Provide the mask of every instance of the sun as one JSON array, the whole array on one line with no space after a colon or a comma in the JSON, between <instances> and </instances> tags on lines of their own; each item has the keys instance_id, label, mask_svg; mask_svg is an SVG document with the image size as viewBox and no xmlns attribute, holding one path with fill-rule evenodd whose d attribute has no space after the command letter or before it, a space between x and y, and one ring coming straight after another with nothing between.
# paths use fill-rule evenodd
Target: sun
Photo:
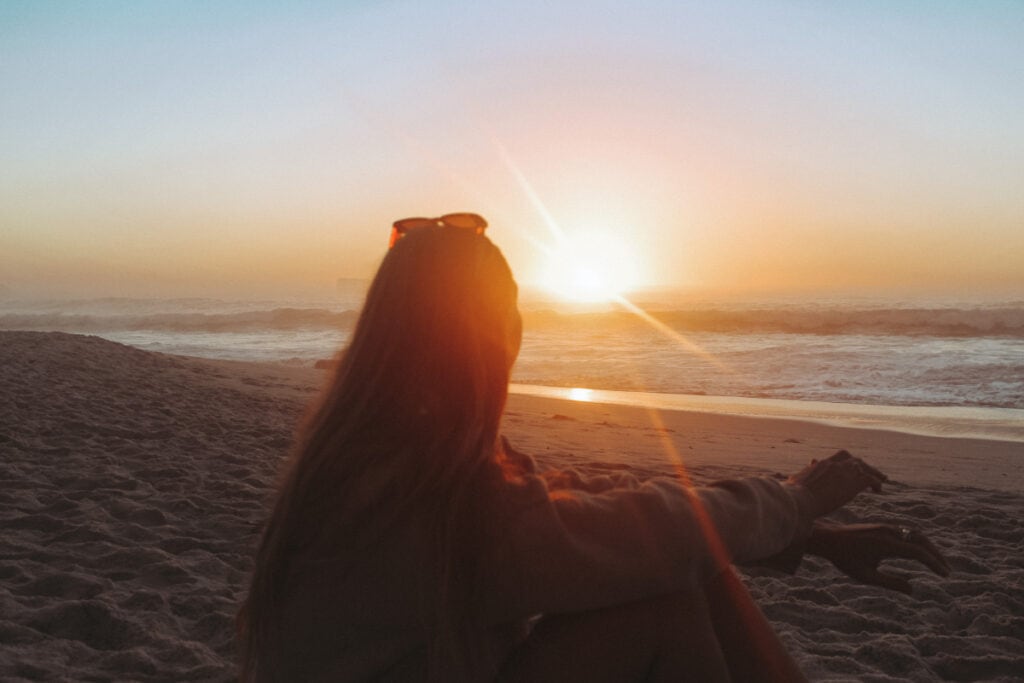
<instances>
[{"instance_id":1,"label":"sun","mask_svg":"<svg viewBox=\"0 0 1024 683\"><path fill-rule=\"evenodd\" d=\"M546 276L544 285L549 292L563 299L582 303L604 301L612 298L620 292L600 273L599 269L581 263L567 263L563 261L559 264L551 266L551 272Z\"/></svg>"},{"instance_id":2,"label":"sun","mask_svg":"<svg viewBox=\"0 0 1024 683\"><path fill-rule=\"evenodd\" d=\"M622 237L628 231L600 230L590 229L567 233L557 246L548 250L540 284L550 293L564 300L582 303L591 303L612 300L636 288L639 284L640 272L634 250L628 240Z\"/></svg>"}]
</instances>

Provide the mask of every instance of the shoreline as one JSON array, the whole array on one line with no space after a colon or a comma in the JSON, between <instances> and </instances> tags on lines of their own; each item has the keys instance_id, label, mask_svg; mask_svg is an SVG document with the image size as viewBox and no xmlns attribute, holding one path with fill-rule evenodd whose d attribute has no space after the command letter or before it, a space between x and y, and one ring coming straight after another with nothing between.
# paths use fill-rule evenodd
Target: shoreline
<instances>
[{"instance_id":1,"label":"shoreline","mask_svg":"<svg viewBox=\"0 0 1024 683\"><path fill-rule=\"evenodd\" d=\"M695 472L697 482L739 476L796 472L813 458L821 458L844 448L882 470L897 484L911 486L967 487L1011 493L1024 492L1024 445L1014 442L980 438L922 435L861 425L843 426L805 419L682 410L658 410L638 406L575 401L513 393L509 397L503 428L518 448L520 436L527 452L541 453L553 449L559 457L606 462L658 472L674 472L680 465ZM526 421L527 429L520 429L523 415L539 414L548 416L545 422Z\"/></svg>"},{"instance_id":2,"label":"shoreline","mask_svg":"<svg viewBox=\"0 0 1024 683\"><path fill-rule=\"evenodd\" d=\"M577 402L629 406L661 410L723 414L747 417L807 421L842 427L887 430L916 435L955 438L968 438L1024 443L1024 409L971 406L913 406L847 403L804 400L624 391L514 383L510 387L510 393Z\"/></svg>"}]
</instances>

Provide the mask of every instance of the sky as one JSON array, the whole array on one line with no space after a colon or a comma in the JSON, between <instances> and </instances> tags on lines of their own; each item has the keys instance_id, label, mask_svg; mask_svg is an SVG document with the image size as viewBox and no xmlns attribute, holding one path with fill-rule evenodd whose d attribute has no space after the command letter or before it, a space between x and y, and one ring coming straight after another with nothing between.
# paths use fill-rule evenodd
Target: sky
<instances>
[{"instance_id":1,"label":"sky","mask_svg":"<svg viewBox=\"0 0 1024 683\"><path fill-rule=\"evenodd\" d=\"M370 277L383 255L393 219L476 210L525 287L606 287L618 292L651 286L746 292L927 291L1024 293L1024 2L602 2L223 2L0 2L0 292L10 296L302 296L329 291L337 279Z\"/></svg>"}]
</instances>

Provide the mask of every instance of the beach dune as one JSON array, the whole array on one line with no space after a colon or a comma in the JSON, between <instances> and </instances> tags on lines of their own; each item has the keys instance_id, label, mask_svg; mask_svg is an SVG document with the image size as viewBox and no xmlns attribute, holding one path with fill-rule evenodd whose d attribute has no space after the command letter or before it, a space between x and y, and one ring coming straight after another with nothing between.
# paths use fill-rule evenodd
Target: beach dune
<instances>
[{"instance_id":1,"label":"beach dune","mask_svg":"<svg viewBox=\"0 0 1024 683\"><path fill-rule=\"evenodd\" d=\"M294 427L326 376L313 368L196 359L146 352L95 337L56 333L0 331L0 680L231 681L235 672L234 620L278 468L290 445ZM923 529L949 558L953 573L943 580L913 563L895 562L892 568L912 578L913 597L856 584L823 561L808 557L795 577L758 570L743 574L750 589L813 681L1024 681L1024 447L1022 443L918 436L785 420L646 409L511 395L503 430L518 449L534 454L542 465L598 474L625 469L642 476L684 474L698 484L716 478L789 472L844 447L888 473L893 480L881 494L865 494L837 516L844 521L886 521Z\"/></svg>"}]
</instances>

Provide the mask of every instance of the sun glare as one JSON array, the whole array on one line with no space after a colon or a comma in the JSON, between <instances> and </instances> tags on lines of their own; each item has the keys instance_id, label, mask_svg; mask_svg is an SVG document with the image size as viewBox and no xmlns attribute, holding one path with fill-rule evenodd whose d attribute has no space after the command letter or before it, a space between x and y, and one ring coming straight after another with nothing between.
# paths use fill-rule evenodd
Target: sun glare
<instances>
[{"instance_id":1,"label":"sun glare","mask_svg":"<svg viewBox=\"0 0 1024 683\"><path fill-rule=\"evenodd\" d=\"M639 283L639 271L632 247L611 232L599 232L588 230L569 236L547 254L547 261L541 284L550 293L568 301L588 303L612 300L636 287Z\"/></svg>"},{"instance_id":2,"label":"sun glare","mask_svg":"<svg viewBox=\"0 0 1024 683\"><path fill-rule=\"evenodd\" d=\"M585 402L589 402L593 400L593 390L587 388L576 387L569 389L569 399L574 401Z\"/></svg>"}]
</instances>

